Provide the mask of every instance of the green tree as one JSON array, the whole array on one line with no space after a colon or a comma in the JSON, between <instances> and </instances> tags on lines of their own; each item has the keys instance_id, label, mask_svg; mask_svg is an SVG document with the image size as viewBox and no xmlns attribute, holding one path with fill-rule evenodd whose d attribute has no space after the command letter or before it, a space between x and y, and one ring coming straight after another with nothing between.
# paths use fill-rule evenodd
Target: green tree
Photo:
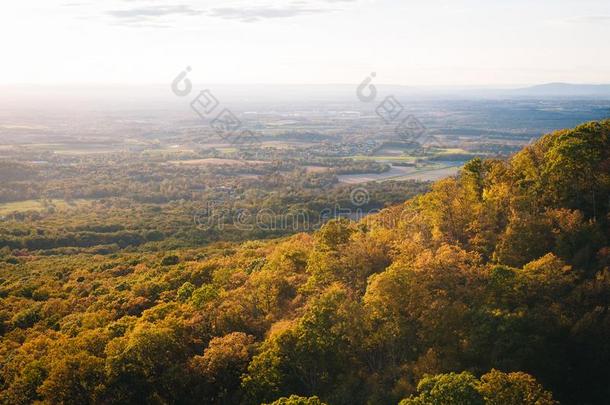
<instances>
[{"instance_id":1,"label":"green tree","mask_svg":"<svg viewBox=\"0 0 610 405\"><path fill-rule=\"evenodd\" d=\"M303 397L295 395L291 395L290 397L283 397L278 399L273 402L268 404L263 405L327 405L321 401L317 396L307 397Z\"/></svg>"},{"instance_id":2,"label":"green tree","mask_svg":"<svg viewBox=\"0 0 610 405\"><path fill-rule=\"evenodd\" d=\"M122 337L113 340L106 346L106 356L105 369L108 383L105 395L111 400L129 404L144 401L158 402L157 400L171 401L181 396L185 384L189 383L185 376L186 364L185 347L181 346L172 329L144 323L136 326L134 330Z\"/></svg>"},{"instance_id":3,"label":"green tree","mask_svg":"<svg viewBox=\"0 0 610 405\"><path fill-rule=\"evenodd\" d=\"M191 298L192 293L196 290L196 286L189 282L185 282L177 291L176 297L179 301L184 302Z\"/></svg>"},{"instance_id":4,"label":"green tree","mask_svg":"<svg viewBox=\"0 0 610 405\"><path fill-rule=\"evenodd\" d=\"M283 395L289 395L296 392L301 395L313 395L332 396L351 383L350 375L354 371L351 367L350 342L358 328L353 318L359 311L355 305L348 297L345 290L337 286L332 286L311 304L304 315L297 323L278 333L264 342L258 355L254 357L242 382L244 388L253 399L260 400L268 400ZM343 397L340 402L349 403L349 397Z\"/></svg>"},{"instance_id":5,"label":"green tree","mask_svg":"<svg viewBox=\"0 0 610 405\"><path fill-rule=\"evenodd\" d=\"M417 386L418 395L402 400L399 405L438 405L442 404L461 405L485 405L484 399L478 390L479 381L471 374L467 372L442 374L434 376L429 376L422 379Z\"/></svg>"}]
</instances>

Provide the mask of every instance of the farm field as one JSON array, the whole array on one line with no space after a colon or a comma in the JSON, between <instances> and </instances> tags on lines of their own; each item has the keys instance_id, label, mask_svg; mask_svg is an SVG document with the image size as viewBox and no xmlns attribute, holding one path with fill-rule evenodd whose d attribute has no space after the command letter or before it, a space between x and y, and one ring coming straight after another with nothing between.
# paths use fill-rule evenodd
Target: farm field
<instances>
[{"instance_id":1,"label":"farm field","mask_svg":"<svg viewBox=\"0 0 610 405\"><path fill-rule=\"evenodd\" d=\"M16 212L41 211L50 208L57 210L63 210L80 206L91 200L84 199L80 199L68 201L61 199L53 199L51 200L26 200L14 202L0 203L0 215L5 215Z\"/></svg>"}]
</instances>

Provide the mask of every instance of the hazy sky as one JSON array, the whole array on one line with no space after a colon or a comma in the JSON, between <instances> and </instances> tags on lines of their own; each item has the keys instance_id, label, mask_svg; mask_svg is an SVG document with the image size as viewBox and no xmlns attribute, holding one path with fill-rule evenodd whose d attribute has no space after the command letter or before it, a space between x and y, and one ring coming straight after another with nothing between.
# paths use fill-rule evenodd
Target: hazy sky
<instances>
[{"instance_id":1,"label":"hazy sky","mask_svg":"<svg viewBox=\"0 0 610 405\"><path fill-rule=\"evenodd\" d=\"M492 85L531 84L555 81L583 83L610 83L610 0L296 0L292 1L126 0L6 0L0 7L0 84L168 83L187 66L192 66L192 81L212 83L358 83L371 72L376 72L378 82L409 85Z\"/></svg>"}]
</instances>

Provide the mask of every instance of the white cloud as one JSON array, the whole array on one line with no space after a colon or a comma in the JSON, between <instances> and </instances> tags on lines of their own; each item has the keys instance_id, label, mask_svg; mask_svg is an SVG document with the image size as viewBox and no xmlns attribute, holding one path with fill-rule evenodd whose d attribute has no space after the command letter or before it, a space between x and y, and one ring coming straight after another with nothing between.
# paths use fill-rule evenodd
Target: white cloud
<instances>
[{"instance_id":1,"label":"white cloud","mask_svg":"<svg viewBox=\"0 0 610 405\"><path fill-rule=\"evenodd\" d=\"M164 5L141 7L113 10L106 11L106 14L116 19L115 23L131 26L155 26L162 27L162 24L154 24L159 20L169 16L193 16L202 15L201 11L194 9L188 5L183 4L181 5L174 5L170 6Z\"/></svg>"},{"instance_id":2,"label":"white cloud","mask_svg":"<svg viewBox=\"0 0 610 405\"><path fill-rule=\"evenodd\" d=\"M206 13L212 17L217 17L225 19L230 19L239 20L243 22L252 22L267 19L288 18L303 15L307 15L332 11L332 9L318 8L304 8L296 6L280 7L282 8L270 7L243 8L233 7L213 8Z\"/></svg>"},{"instance_id":3,"label":"white cloud","mask_svg":"<svg viewBox=\"0 0 610 405\"><path fill-rule=\"evenodd\" d=\"M123 2L129 4L128 8L122 8L105 11L105 14L116 19L112 24L122 24L130 26L137 26L167 19L164 17L180 17L204 15L210 17L247 22L252 22L270 19L283 19L301 16L331 12L339 10L351 3L355 3L360 0L300 0L289 3L276 1L251 1L247 2L231 0L224 1L222 7L218 7L218 2L195 2L173 5L135 6L134 4L142 3L142 0L123 0ZM70 7L75 4L65 4ZM75 5L83 5L82 2Z\"/></svg>"}]
</instances>

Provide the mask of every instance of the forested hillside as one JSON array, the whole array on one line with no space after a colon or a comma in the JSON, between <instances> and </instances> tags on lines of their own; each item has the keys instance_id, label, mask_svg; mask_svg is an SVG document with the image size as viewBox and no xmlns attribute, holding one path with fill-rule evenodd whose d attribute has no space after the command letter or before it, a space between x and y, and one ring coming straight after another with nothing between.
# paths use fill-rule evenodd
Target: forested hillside
<instances>
[{"instance_id":1,"label":"forested hillside","mask_svg":"<svg viewBox=\"0 0 610 405\"><path fill-rule=\"evenodd\" d=\"M438 181L428 192L357 222L341 219L330 221L313 234L303 233L271 241L221 242L200 248L145 252L117 251L107 255L83 253L41 256L4 248L0 254L0 402L8 404L46 403L259 404L263 403L392 404L607 404L610 390L610 120L548 134L506 161L475 159L466 164L458 177Z\"/></svg>"}]
</instances>

